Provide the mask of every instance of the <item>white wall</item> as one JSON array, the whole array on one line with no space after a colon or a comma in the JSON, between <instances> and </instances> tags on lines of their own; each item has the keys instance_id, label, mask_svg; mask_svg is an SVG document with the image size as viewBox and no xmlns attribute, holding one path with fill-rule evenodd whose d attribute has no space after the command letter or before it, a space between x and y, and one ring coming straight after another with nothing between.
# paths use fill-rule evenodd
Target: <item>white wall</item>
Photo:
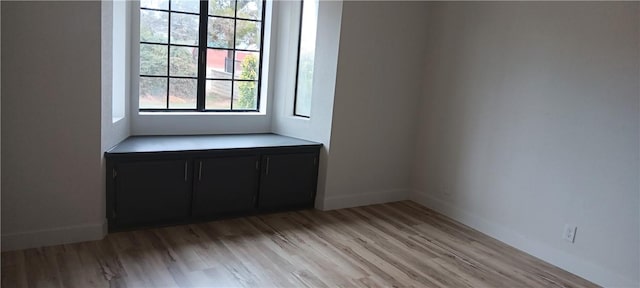
<instances>
[{"instance_id":1,"label":"white wall","mask_svg":"<svg viewBox=\"0 0 640 288\"><path fill-rule=\"evenodd\" d=\"M300 6L295 1L274 2L278 7L278 13L274 24L278 27L276 56L273 68L275 81L273 89L274 101L272 108L272 132L279 134L324 143L321 152L316 207L323 209L325 193L326 176L330 151L331 124L332 120L339 44L342 12L342 1L320 1L318 8L318 24L311 110L311 118L305 118L293 116L297 58L298 27L300 18Z\"/></svg>"},{"instance_id":2,"label":"white wall","mask_svg":"<svg viewBox=\"0 0 640 288\"><path fill-rule=\"evenodd\" d=\"M331 148L328 167L324 208L331 209L407 199L410 186L410 178L417 117L416 103L421 95L421 83L423 71L421 57L424 46L424 13L426 2L410 2L346 1L343 6L338 66L331 133Z\"/></svg>"},{"instance_id":3,"label":"white wall","mask_svg":"<svg viewBox=\"0 0 640 288\"><path fill-rule=\"evenodd\" d=\"M123 47L116 48L119 55L114 55L114 34L113 27L114 21L122 21L121 25L116 25L115 27L128 27L130 9L126 9L125 15L117 15L124 18L114 19L114 5L125 6L118 9L127 8L129 2L119 1L102 1L101 10L102 19L101 36L101 109L102 116L101 129L101 141L102 152L106 151L130 135L130 114L128 110L130 99L129 88L130 70L120 65L114 65L114 58L119 57L124 63L129 63L130 48L129 42L125 39L125 43L117 43ZM113 111L113 101L119 101L113 98L120 98L124 100L125 107L123 117L119 119L114 119L114 115L119 113ZM115 91L114 90L113 77L124 74L125 83ZM128 31L125 31L125 36L129 36ZM116 33L123 33L123 31L116 31Z\"/></svg>"},{"instance_id":4,"label":"white wall","mask_svg":"<svg viewBox=\"0 0 640 288\"><path fill-rule=\"evenodd\" d=\"M44 243L52 244L102 238L104 220L100 154L101 140L100 31L101 23L100 2L3 2L2 7L2 91L3 97L1 131L4 142L2 146L2 250L33 246Z\"/></svg>"},{"instance_id":5,"label":"white wall","mask_svg":"<svg viewBox=\"0 0 640 288\"><path fill-rule=\"evenodd\" d=\"M127 65L130 61L130 33L129 29L130 15L130 2L119 1L101 1L101 104L101 145L100 156L101 162L100 183L101 191L98 208L103 218L106 213L106 161L104 157L104 152L130 136L130 113L128 109L130 100L130 72ZM117 112L118 108L114 107L114 101L119 104L124 104L123 110Z\"/></svg>"},{"instance_id":6,"label":"white wall","mask_svg":"<svg viewBox=\"0 0 640 288\"><path fill-rule=\"evenodd\" d=\"M639 147L640 11L638 2L616 3L575 2L567 3L519 3L431 3L427 17L427 58L424 99L419 107L421 113L414 174L414 199L517 248L604 286L638 286L640 266L639 211ZM561 240L564 223L578 225L575 244Z\"/></svg>"}]
</instances>

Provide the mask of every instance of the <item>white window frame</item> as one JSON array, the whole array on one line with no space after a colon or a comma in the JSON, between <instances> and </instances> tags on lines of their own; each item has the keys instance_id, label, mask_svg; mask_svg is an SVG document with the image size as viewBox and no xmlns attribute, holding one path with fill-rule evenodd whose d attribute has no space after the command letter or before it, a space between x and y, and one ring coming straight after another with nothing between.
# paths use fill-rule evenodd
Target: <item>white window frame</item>
<instances>
[{"instance_id":1,"label":"white window frame","mask_svg":"<svg viewBox=\"0 0 640 288\"><path fill-rule=\"evenodd\" d=\"M271 72L273 68L275 38L278 34L273 30L274 24L273 1L266 1L263 8L265 12L264 17L264 33L262 53L262 76L260 84L261 99L257 112L152 112L139 111L139 65L140 1L130 1L131 17L130 35L131 51L131 60L129 66L131 78L130 95L131 134L136 135L162 135L240 133L263 133L270 132L271 112L270 104L273 99L272 86L273 76Z\"/></svg>"}]
</instances>

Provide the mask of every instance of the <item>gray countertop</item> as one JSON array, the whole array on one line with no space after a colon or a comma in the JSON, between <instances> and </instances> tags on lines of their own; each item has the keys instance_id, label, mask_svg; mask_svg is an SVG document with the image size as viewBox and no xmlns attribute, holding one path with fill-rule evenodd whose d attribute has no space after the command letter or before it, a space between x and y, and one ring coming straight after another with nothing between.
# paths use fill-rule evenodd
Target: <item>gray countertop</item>
<instances>
[{"instance_id":1,"label":"gray countertop","mask_svg":"<svg viewBox=\"0 0 640 288\"><path fill-rule=\"evenodd\" d=\"M318 146L322 144L320 143L269 133L263 134L247 134L213 135L186 135L164 136L131 136L107 151L106 154L110 155L134 153L145 153L162 152L185 151L225 150L230 149L259 148L293 147L298 146Z\"/></svg>"}]
</instances>

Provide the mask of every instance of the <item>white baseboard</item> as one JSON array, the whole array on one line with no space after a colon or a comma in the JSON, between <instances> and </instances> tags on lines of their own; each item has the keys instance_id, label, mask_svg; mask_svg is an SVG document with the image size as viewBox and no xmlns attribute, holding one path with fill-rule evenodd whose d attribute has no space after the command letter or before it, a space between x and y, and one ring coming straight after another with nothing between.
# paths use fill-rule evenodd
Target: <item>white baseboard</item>
<instances>
[{"instance_id":1,"label":"white baseboard","mask_svg":"<svg viewBox=\"0 0 640 288\"><path fill-rule=\"evenodd\" d=\"M533 256L586 279L604 287L639 287L640 283L637 283L595 263L582 259L558 249L550 247L537 241L531 240L507 228L497 225L443 201L423 192L415 192L410 195L410 199L414 201L475 229L487 235Z\"/></svg>"},{"instance_id":2,"label":"white baseboard","mask_svg":"<svg viewBox=\"0 0 640 288\"><path fill-rule=\"evenodd\" d=\"M50 229L6 234L2 234L1 239L1 251L7 251L16 250L56 245L95 240L100 240L106 235L107 227L106 222L99 224L91 224L63 227Z\"/></svg>"},{"instance_id":3,"label":"white baseboard","mask_svg":"<svg viewBox=\"0 0 640 288\"><path fill-rule=\"evenodd\" d=\"M400 201L409 199L409 191L404 189L393 189L395 190L390 190L367 193L351 194L325 198L321 210L330 210L354 207Z\"/></svg>"}]
</instances>

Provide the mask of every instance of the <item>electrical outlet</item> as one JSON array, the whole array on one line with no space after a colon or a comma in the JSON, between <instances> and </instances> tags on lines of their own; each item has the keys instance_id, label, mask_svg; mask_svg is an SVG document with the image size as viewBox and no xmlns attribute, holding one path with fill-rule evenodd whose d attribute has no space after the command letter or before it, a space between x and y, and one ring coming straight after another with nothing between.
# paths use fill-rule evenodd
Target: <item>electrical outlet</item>
<instances>
[{"instance_id":1,"label":"electrical outlet","mask_svg":"<svg viewBox=\"0 0 640 288\"><path fill-rule=\"evenodd\" d=\"M572 226L567 224L568 225L565 225L562 236L563 239L569 242L574 243L575 239L575 236L577 228L576 226Z\"/></svg>"}]
</instances>

